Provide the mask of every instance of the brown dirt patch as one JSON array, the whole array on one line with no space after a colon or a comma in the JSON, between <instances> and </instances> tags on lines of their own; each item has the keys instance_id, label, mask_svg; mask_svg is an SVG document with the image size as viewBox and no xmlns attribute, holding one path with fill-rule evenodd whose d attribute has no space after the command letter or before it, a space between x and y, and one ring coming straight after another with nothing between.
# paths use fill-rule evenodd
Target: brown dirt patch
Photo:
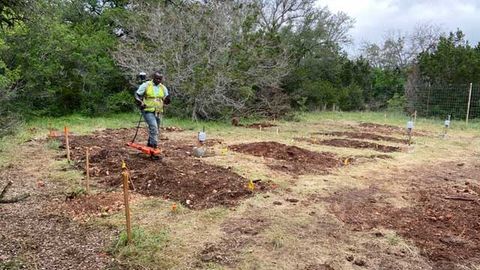
<instances>
[{"instance_id":1,"label":"brown dirt patch","mask_svg":"<svg viewBox=\"0 0 480 270\"><path fill-rule=\"evenodd\" d=\"M422 254L430 259L435 269L458 269L457 264L467 265L480 263L480 197L477 191L478 186L468 182L452 183L452 178L462 182L465 174L474 177L480 176L480 169L474 167L466 171L462 171L455 165L443 164L429 170L416 170L415 175L409 179L411 185L407 192L413 206L402 208L395 208L384 199L393 195L383 192L374 187L362 190L353 190L337 193L326 200L331 202L330 209L339 219L348 224L355 230L368 230L374 228L385 228L394 230L403 237L412 240L414 244L420 248ZM398 176L401 179L408 176ZM442 170L440 174L436 170Z\"/></svg>"},{"instance_id":2,"label":"brown dirt patch","mask_svg":"<svg viewBox=\"0 0 480 270\"><path fill-rule=\"evenodd\" d=\"M102 182L109 186L120 186L121 160L125 161L130 171L133 184L137 192L146 195L159 196L178 201L191 208L200 209L221 205L230 206L235 205L237 201L251 196L252 194L246 187L248 180L231 171L231 169L207 164L200 159L192 157L191 153L195 143L170 140L161 144L162 154L165 158L161 161L155 161L127 147L125 143L133 137L135 129L120 129L116 130L107 130L86 136L75 136L71 137L72 156L79 168L84 169L86 147L90 147L90 159L92 175ZM256 184L257 190L267 190L268 183L260 182ZM145 141L146 135L142 133L139 142Z\"/></svg>"},{"instance_id":3,"label":"brown dirt patch","mask_svg":"<svg viewBox=\"0 0 480 270\"><path fill-rule=\"evenodd\" d=\"M279 170L298 175L315 172L318 173L327 173L332 169L342 165L342 160L332 153L311 151L294 146L287 145L276 142L255 142L257 143L240 144L229 146L231 150L246 154L267 158L271 158L280 161L280 163L268 164L270 168Z\"/></svg>"},{"instance_id":4,"label":"brown dirt patch","mask_svg":"<svg viewBox=\"0 0 480 270\"><path fill-rule=\"evenodd\" d=\"M396 126L384 124L366 123L361 123L357 126L359 127L361 131L379 133L389 135L393 133L396 134L400 134L406 136L407 136L407 132L406 128L404 128ZM423 131L418 131L420 130L414 128L413 131L412 136L426 136L430 135L427 132Z\"/></svg>"},{"instance_id":5,"label":"brown dirt patch","mask_svg":"<svg viewBox=\"0 0 480 270\"><path fill-rule=\"evenodd\" d=\"M32 194L27 199L17 203L0 205L0 269L106 269L112 261L112 257L106 253L109 246L118 233L116 229L79 223L52 210L50 206L51 202L62 202L65 198L64 193L65 187L60 183L49 181L50 164L54 154L38 142L33 141L16 147L22 158L16 159L13 165L6 166L0 169L0 187L4 187L5 181L10 180L14 183L8 193L8 197L26 193ZM45 181L45 186L37 186L39 180Z\"/></svg>"},{"instance_id":6,"label":"brown dirt patch","mask_svg":"<svg viewBox=\"0 0 480 270\"><path fill-rule=\"evenodd\" d=\"M314 139L302 138L297 138L297 140L302 141L306 141L310 143L322 145L326 145L330 146L347 148L366 149L370 149L381 152L387 153L400 151L400 147L383 145L375 143L355 140L342 139L338 139L322 140L318 141Z\"/></svg>"},{"instance_id":7,"label":"brown dirt patch","mask_svg":"<svg viewBox=\"0 0 480 270\"><path fill-rule=\"evenodd\" d=\"M253 245L255 242L255 236L263 231L269 226L269 222L262 218L234 218L222 224L222 229L225 233L225 235L219 242L213 243L207 243L199 254L201 262L206 263L213 262L224 265L233 266L241 260L240 256L243 252L242 251L245 247Z\"/></svg>"},{"instance_id":8,"label":"brown dirt patch","mask_svg":"<svg viewBox=\"0 0 480 270\"><path fill-rule=\"evenodd\" d=\"M348 165L351 164L356 165L377 160L387 159L391 159L392 157L388 155L384 154L380 154L378 155L362 155L345 157L343 160L344 160L344 165Z\"/></svg>"},{"instance_id":9,"label":"brown dirt patch","mask_svg":"<svg viewBox=\"0 0 480 270\"><path fill-rule=\"evenodd\" d=\"M244 126L247 128L253 128L258 129L262 128L273 127L278 126L275 124L264 122L261 123L255 123L247 125Z\"/></svg>"},{"instance_id":10,"label":"brown dirt patch","mask_svg":"<svg viewBox=\"0 0 480 270\"><path fill-rule=\"evenodd\" d=\"M407 140L403 139L395 138L396 137L383 136L372 133L358 132L326 132L324 133L312 133L314 134L330 136L334 136L351 138L356 139L362 139L378 141L387 141L397 143L407 143Z\"/></svg>"},{"instance_id":11,"label":"brown dirt patch","mask_svg":"<svg viewBox=\"0 0 480 270\"><path fill-rule=\"evenodd\" d=\"M327 264L311 264L313 265L309 265L304 269L307 270L335 270L334 268Z\"/></svg>"},{"instance_id":12,"label":"brown dirt patch","mask_svg":"<svg viewBox=\"0 0 480 270\"><path fill-rule=\"evenodd\" d=\"M397 126L392 125L382 124L371 123L363 122L365 123L361 123L357 126L364 128L378 130L393 132L405 132L405 129L402 128Z\"/></svg>"},{"instance_id":13,"label":"brown dirt patch","mask_svg":"<svg viewBox=\"0 0 480 270\"><path fill-rule=\"evenodd\" d=\"M166 127L162 127L161 129L165 131L172 132L180 132L185 131L182 128L174 126L168 126Z\"/></svg>"},{"instance_id":14,"label":"brown dirt patch","mask_svg":"<svg viewBox=\"0 0 480 270\"><path fill-rule=\"evenodd\" d=\"M55 202L50 206L66 216L72 217L75 220L86 220L91 217L104 217L123 210L124 208L124 198L122 192L111 192L109 193L102 193L89 195L79 196L72 199L67 199L64 203ZM130 202L134 202L137 198L134 194L130 194Z\"/></svg>"}]
</instances>

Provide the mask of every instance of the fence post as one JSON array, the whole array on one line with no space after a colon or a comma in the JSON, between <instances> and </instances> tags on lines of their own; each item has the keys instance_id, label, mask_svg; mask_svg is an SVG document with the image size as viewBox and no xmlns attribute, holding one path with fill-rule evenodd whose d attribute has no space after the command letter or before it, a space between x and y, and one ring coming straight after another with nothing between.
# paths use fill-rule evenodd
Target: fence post
<instances>
[{"instance_id":1,"label":"fence post","mask_svg":"<svg viewBox=\"0 0 480 270\"><path fill-rule=\"evenodd\" d=\"M472 88L473 84L471 82L470 84L469 90L468 101L467 105L466 120L466 125L468 126L469 115L471 100Z\"/></svg>"}]
</instances>

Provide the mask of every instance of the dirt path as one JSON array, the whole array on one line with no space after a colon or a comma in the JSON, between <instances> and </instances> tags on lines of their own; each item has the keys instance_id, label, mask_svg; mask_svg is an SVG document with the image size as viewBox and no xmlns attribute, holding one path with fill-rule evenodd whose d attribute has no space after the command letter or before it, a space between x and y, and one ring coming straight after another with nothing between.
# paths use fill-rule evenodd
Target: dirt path
<instances>
[{"instance_id":1,"label":"dirt path","mask_svg":"<svg viewBox=\"0 0 480 270\"><path fill-rule=\"evenodd\" d=\"M49 176L53 169L53 151L47 149L41 143L31 142L25 145L19 146L18 153L22 153L22 156L15 156L15 163L0 170L0 186L4 186L7 181L13 181L12 186L6 197L14 196L18 194L29 193L31 196L25 200L14 204L0 204L0 261L0 269L103 269L111 262L111 258L106 253L106 248L111 242L116 232L111 229L95 227L76 222L53 211L49 206L53 202L62 203L65 199L65 186L61 183L50 181Z\"/></svg>"}]
</instances>

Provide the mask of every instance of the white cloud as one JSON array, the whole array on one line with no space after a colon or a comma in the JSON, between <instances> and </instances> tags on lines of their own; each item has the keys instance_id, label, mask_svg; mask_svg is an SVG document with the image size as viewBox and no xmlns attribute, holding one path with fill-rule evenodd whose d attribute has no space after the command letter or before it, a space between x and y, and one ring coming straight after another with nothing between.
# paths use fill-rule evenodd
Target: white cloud
<instances>
[{"instance_id":1,"label":"white cloud","mask_svg":"<svg viewBox=\"0 0 480 270\"><path fill-rule=\"evenodd\" d=\"M355 28L350 32L354 40L353 48L349 48L349 52L359 47L364 41L377 42L381 41L386 32L391 30L412 31L415 26L422 23L429 23L438 25L446 32L454 31L458 28L462 30L466 35L467 40L472 44L476 45L480 40L480 32L478 28L480 25L480 0L368 0L318 0L318 6L328 6L332 12L342 11L356 19Z\"/></svg>"}]
</instances>

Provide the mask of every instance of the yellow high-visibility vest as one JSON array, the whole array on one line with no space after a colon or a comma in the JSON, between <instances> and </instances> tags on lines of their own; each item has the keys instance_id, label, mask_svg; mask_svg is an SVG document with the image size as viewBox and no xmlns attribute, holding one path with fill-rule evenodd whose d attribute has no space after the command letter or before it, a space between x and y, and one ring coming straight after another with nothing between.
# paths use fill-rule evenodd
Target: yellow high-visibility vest
<instances>
[{"instance_id":1,"label":"yellow high-visibility vest","mask_svg":"<svg viewBox=\"0 0 480 270\"><path fill-rule=\"evenodd\" d=\"M146 106L147 107L143 110L146 112L163 112L163 99L165 96L165 87L163 84L159 84L159 90L157 94L155 94L154 87L154 85L152 81L148 81L144 97L144 102Z\"/></svg>"}]
</instances>

